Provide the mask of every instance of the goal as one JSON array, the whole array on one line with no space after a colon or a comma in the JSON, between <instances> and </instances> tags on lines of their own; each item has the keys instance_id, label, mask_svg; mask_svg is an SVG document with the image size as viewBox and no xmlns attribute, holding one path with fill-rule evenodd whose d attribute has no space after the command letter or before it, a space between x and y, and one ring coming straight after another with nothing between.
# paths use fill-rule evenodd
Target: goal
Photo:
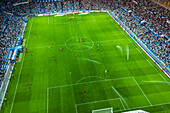
<instances>
[{"instance_id":1,"label":"goal","mask_svg":"<svg viewBox=\"0 0 170 113\"><path fill-rule=\"evenodd\" d=\"M92 113L113 113L113 108L105 108L103 109L93 110Z\"/></svg>"}]
</instances>

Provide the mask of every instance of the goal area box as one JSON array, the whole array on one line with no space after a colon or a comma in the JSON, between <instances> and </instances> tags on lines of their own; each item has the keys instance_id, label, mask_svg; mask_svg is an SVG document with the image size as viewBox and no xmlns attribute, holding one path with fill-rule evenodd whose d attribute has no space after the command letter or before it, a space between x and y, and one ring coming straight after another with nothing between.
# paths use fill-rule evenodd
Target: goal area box
<instances>
[{"instance_id":1,"label":"goal area box","mask_svg":"<svg viewBox=\"0 0 170 113\"><path fill-rule=\"evenodd\" d=\"M92 113L113 113L113 108L105 108L103 109L93 110Z\"/></svg>"}]
</instances>

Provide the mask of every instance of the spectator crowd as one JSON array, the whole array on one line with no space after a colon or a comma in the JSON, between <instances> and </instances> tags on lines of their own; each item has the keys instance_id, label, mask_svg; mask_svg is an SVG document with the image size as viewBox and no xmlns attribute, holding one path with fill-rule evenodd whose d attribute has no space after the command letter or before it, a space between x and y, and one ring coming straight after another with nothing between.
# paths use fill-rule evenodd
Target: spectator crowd
<instances>
[{"instance_id":1,"label":"spectator crowd","mask_svg":"<svg viewBox=\"0 0 170 113\"><path fill-rule=\"evenodd\" d=\"M23 27L24 23L22 16L26 16L35 14L50 13L72 11L84 10L97 9L108 9L118 17L135 35L139 37L142 42L147 46L170 68L170 30L170 11L167 9L155 3L150 0L63 0L54 2L34 2L36 1L26 3L19 5L14 6L13 4L17 2L26 2L22 0L4 1L2 0L0 3L1 7L0 8L0 84L4 77L8 63L8 59L10 52L8 48L14 46L14 44Z\"/></svg>"},{"instance_id":2,"label":"spectator crowd","mask_svg":"<svg viewBox=\"0 0 170 113\"><path fill-rule=\"evenodd\" d=\"M0 14L0 27L1 25L0 34L0 87L1 85L5 75L6 71L9 61L9 56L11 51L8 49L13 46L14 46L15 41L16 43L17 37L20 33L24 24L24 22L21 17L19 17L6 13L5 13L1 11Z\"/></svg>"}]
</instances>

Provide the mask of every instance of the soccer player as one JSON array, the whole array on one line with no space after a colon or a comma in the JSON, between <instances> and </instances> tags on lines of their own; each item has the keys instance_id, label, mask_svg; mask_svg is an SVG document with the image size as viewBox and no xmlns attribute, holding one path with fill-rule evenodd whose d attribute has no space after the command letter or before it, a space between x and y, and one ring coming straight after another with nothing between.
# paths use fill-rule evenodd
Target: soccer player
<instances>
[{"instance_id":1,"label":"soccer player","mask_svg":"<svg viewBox=\"0 0 170 113\"><path fill-rule=\"evenodd\" d=\"M55 56L52 56L52 60L56 61L57 60L53 57Z\"/></svg>"},{"instance_id":2,"label":"soccer player","mask_svg":"<svg viewBox=\"0 0 170 113\"><path fill-rule=\"evenodd\" d=\"M93 59L93 55L91 55L92 60Z\"/></svg>"},{"instance_id":3,"label":"soccer player","mask_svg":"<svg viewBox=\"0 0 170 113\"><path fill-rule=\"evenodd\" d=\"M78 44L78 37L76 39Z\"/></svg>"},{"instance_id":4,"label":"soccer player","mask_svg":"<svg viewBox=\"0 0 170 113\"><path fill-rule=\"evenodd\" d=\"M4 101L7 101L7 98L4 98Z\"/></svg>"},{"instance_id":5,"label":"soccer player","mask_svg":"<svg viewBox=\"0 0 170 113\"><path fill-rule=\"evenodd\" d=\"M30 89L31 88L31 84L27 84L28 88Z\"/></svg>"},{"instance_id":6,"label":"soccer player","mask_svg":"<svg viewBox=\"0 0 170 113\"><path fill-rule=\"evenodd\" d=\"M79 93L85 95L87 94L87 93L85 90L83 93Z\"/></svg>"},{"instance_id":7,"label":"soccer player","mask_svg":"<svg viewBox=\"0 0 170 113\"><path fill-rule=\"evenodd\" d=\"M84 91L84 95L86 95L86 91Z\"/></svg>"},{"instance_id":8,"label":"soccer player","mask_svg":"<svg viewBox=\"0 0 170 113\"><path fill-rule=\"evenodd\" d=\"M60 51L64 50L62 49L64 48L60 48Z\"/></svg>"},{"instance_id":9,"label":"soccer player","mask_svg":"<svg viewBox=\"0 0 170 113\"><path fill-rule=\"evenodd\" d=\"M30 84L27 84L28 87L30 87Z\"/></svg>"},{"instance_id":10,"label":"soccer player","mask_svg":"<svg viewBox=\"0 0 170 113\"><path fill-rule=\"evenodd\" d=\"M105 75L108 71L109 70L105 70Z\"/></svg>"},{"instance_id":11,"label":"soccer player","mask_svg":"<svg viewBox=\"0 0 170 113\"><path fill-rule=\"evenodd\" d=\"M11 80L13 78L14 80L14 75L12 73L11 75Z\"/></svg>"},{"instance_id":12,"label":"soccer player","mask_svg":"<svg viewBox=\"0 0 170 113\"><path fill-rule=\"evenodd\" d=\"M100 44L98 42L97 46L97 50L99 50L99 48Z\"/></svg>"}]
</instances>

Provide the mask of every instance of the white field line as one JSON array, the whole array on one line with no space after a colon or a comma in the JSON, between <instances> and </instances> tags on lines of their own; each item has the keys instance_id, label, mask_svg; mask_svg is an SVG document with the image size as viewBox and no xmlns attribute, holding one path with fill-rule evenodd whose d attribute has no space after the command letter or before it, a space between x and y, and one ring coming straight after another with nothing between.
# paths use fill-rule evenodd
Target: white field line
<instances>
[{"instance_id":1,"label":"white field line","mask_svg":"<svg viewBox=\"0 0 170 113\"><path fill-rule=\"evenodd\" d=\"M21 74L24 61L25 57L25 52L23 58L23 59L20 70L19 75L17 82L17 83L14 95L11 107L10 112L11 113L12 113L14 103L17 91L20 78ZM27 49L28 42L30 37L31 27L32 29L33 19L32 21L29 32L27 43L26 47Z\"/></svg>"},{"instance_id":2,"label":"white field line","mask_svg":"<svg viewBox=\"0 0 170 113\"><path fill-rule=\"evenodd\" d=\"M96 101L83 103L77 104L75 105L79 106L88 104L95 103L104 102L116 100L121 100L119 98L115 98L113 99L109 99Z\"/></svg>"},{"instance_id":3,"label":"white field line","mask_svg":"<svg viewBox=\"0 0 170 113\"><path fill-rule=\"evenodd\" d=\"M132 79L132 77L121 77L123 78L110 79L102 80L96 81L86 82L74 84L64 85L60 86L48 87L50 89L59 88L72 86L77 85L87 84L101 82L108 81L117 80L128 79Z\"/></svg>"},{"instance_id":4,"label":"white field line","mask_svg":"<svg viewBox=\"0 0 170 113\"><path fill-rule=\"evenodd\" d=\"M92 13L91 15L94 21L96 21L95 17L94 17Z\"/></svg>"},{"instance_id":5,"label":"white field line","mask_svg":"<svg viewBox=\"0 0 170 113\"><path fill-rule=\"evenodd\" d=\"M124 78L110 79L102 80L98 81L86 82L82 83L78 83L81 79L75 84L63 85L61 86L49 87L47 89L48 92L47 93L49 93L49 89L60 88L72 86L77 85L85 84L94 83L106 81L117 80L126 79L130 79L131 78L132 80L132 77L122 77ZM76 104L75 106L76 110L76 113L78 113L77 109L77 105L81 105L80 104ZM48 113L48 99L47 100L47 113ZM100 100L103 101L109 101L107 100ZM80 103L83 104L89 104L87 103ZM48 97L49 99L48 94L47 95L47 99ZM112 100L116 100L114 99L109 99ZM88 102L91 103L95 103L93 102ZM123 105L122 105L123 107L125 106ZM97 102L99 102L98 100ZM119 98L118 97L118 99L119 99ZM95 102L96 102L96 101L95 100Z\"/></svg>"},{"instance_id":6,"label":"white field line","mask_svg":"<svg viewBox=\"0 0 170 113\"><path fill-rule=\"evenodd\" d=\"M136 48L141 54L151 65L158 73L163 79L167 82L167 81L158 71L146 58L141 52L141 50L140 52L138 48ZM114 26L116 26L121 32L133 45L135 47L134 43L130 40L128 38L124 33L126 33L121 31L123 30L120 30L120 28L114 24ZM113 22L113 21L109 18L112 22Z\"/></svg>"},{"instance_id":7,"label":"white field line","mask_svg":"<svg viewBox=\"0 0 170 113\"><path fill-rule=\"evenodd\" d=\"M75 105L76 113L78 113L77 105Z\"/></svg>"},{"instance_id":8,"label":"white field line","mask_svg":"<svg viewBox=\"0 0 170 113\"><path fill-rule=\"evenodd\" d=\"M122 105L124 109L125 111L126 109L121 99L120 100Z\"/></svg>"},{"instance_id":9,"label":"white field line","mask_svg":"<svg viewBox=\"0 0 170 113\"><path fill-rule=\"evenodd\" d=\"M82 46L89 48L93 48L91 46L83 45L79 45Z\"/></svg>"},{"instance_id":10,"label":"white field line","mask_svg":"<svg viewBox=\"0 0 170 113\"><path fill-rule=\"evenodd\" d=\"M140 53L143 57L143 58L147 59L138 48L135 48L139 51L137 52L141 52Z\"/></svg>"},{"instance_id":11,"label":"white field line","mask_svg":"<svg viewBox=\"0 0 170 113\"><path fill-rule=\"evenodd\" d=\"M143 57L143 59L144 57L147 61L152 67L161 77L163 80L167 82L167 81L162 75L153 65L142 53L139 49L137 49L141 54Z\"/></svg>"},{"instance_id":12,"label":"white field line","mask_svg":"<svg viewBox=\"0 0 170 113\"><path fill-rule=\"evenodd\" d=\"M95 41L95 43L102 42L109 42L114 41L127 40L125 39L118 39L114 40L107 40L99 41ZM41 47L37 47L27 48L30 49L37 49L48 48L49 46L39 46ZM65 46L65 44L60 44L62 45L58 44L60 45L51 46L50 47L61 46ZM77 43L73 43L71 44L67 44L70 45L77 45ZM88 43L87 41L86 43ZM91 43L90 41L89 43Z\"/></svg>"},{"instance_id":13,"label":"white field line","mask_svg":"<svg viewBox=\"0 0 170 113\"><path fill-rule=\"evenodd\" d=\"M113 108L111 108L111 113L113 113Z\"/></svg>"},{"instance_id":14,"label":"white field line","mask_svg":"<svg viewBox=\"0 0 170 113\"><path fill-rule=\"evenodd\" d=\"M47 113L48 113L48 104L49 92L49 88L47 88Z\"/></svg>"},{"instance_id":15,"label":"white field line","mask_svg":"<svg viewBox=\"0 0 170 113\"><path fill-rule=\"evenodd\" d=\"M110 109L112 112L113 108L112 107L110 108L106 108L94 110L91 112L93 113L97 111L101 111L108 110Z\"/></svg>"},{"instance_id":16,"label":"white field line","mask_svg":"<svg viewBox=\"0 0 170 113\"><path fill-rule=\"evenodd\" d=\"M21 62L22 60L23 53L20 53L18 62Z\"/></svg>"},{"instance_id":17,"label":"white field line","mask_svg":"<svg viewBox=\"0 0 170 113\"><path fill-rule=\"evenodd\" d=\"M18 79L17 82L17 83L14 95L11 107L10 112L11 113L12 113L13 106L16 94L17 93L18 85L19 82L22 69L24 60L25 58L25 53L24 56L21 66Z\"/></svg>"},{"instance_id":18,"label":"white field line","mask_svg":"<svg viewBox=\"0 0 170 113\"><path fill-rule=\"evenodd\" d=\"M86 58L78 58L81 60L92 62L97 64L101 64L99 61Z\"/></svg>"},{"instance_id":19,"label":"white field line","mask_svg":"<svg viewBox=\"0 0 170 113\"><path fill-rule=\"evenodd\" d=\"M143 57L144 59L145 57L145 59L152 67L161 77L163 80L167 82L167 81L162 75L153 65L142 53L138 48L137 49ZM170 85L169 83L168 85Z\"/></svg>"},{"instance_id":20,"label":"white field line","mask_svg":"<svg viewBox=\"0 0 170 113\"><path fill-rule=\"evenodd\" d=\"M75 83L77 84L81 81L87 78L100 78L106 80L108 80L106 78L98 76L87 76L82 78L77 82Z\"/></svg>"},{"instance_id":21,"label":"white field line","mask_svg":"<svg viewBox=\"0 0 170 113\"><path fill-rule=\"evenodd\" d=\"M142 82L146 82L157 83L162 83L169 84L170 82L160 81L144 81Z\"/></svg>"},{"instance_id":22,"label":"white field line","mask_svg":"<svg viewBox=\"0 0 170 113\"><path fill-rule=\"evenodd\" d=\"M28 36L26 48L27 48L29 39L30 37L30 32L31 34L32 25L34 20L33 18L30 28L29 35Z\"/></svg>"},{"instance_id":23,"label":"white field line","mask_svg":"<svg viewBox=\"0 0 170 113\"><path fill-rule=\"evenodd\" d=\"M159 106L168 105L170 104L170 102L165 103L157 104L150 106L145 106L137 107L126 109L126 110L130 111L128 110L132 110L144 108ZM113 112L120 112L125 110L116 110Z\"/></svg>"},{"instance_id":24,"label":"white field line","mask_svg":"<svg viewBox=\"0 0 170 113\"><path fill-rule=\"evenodd\" d=\"M153 65L148 59L146 59L149 64L154 68L154 70L158 71L157 72L165 82L168 82L162 75ZM169 83L168 85L170 85Z\"/></svg>"},{"instance_id":25,"label":"white field line","mask_svg":"<svg viewBox=\"0 0 170 113\"><path fill-rule=\"evenodd\" d=\"M152 105L152 104L142 89L139 85L134 77L132 77L139 88L149 103L151 107Z\"/></svg>"},{"instance_id":26,"label":"white field line","mask_svg":"<svg viewBox=\"0 0 170 113\"><path fill-rule=\"evenodd\" d=\"M116 93L120 98L120 100L122 100L126 105L126 107L129 107L127 103L117 90L112 86L111 87ZM125 108L124 107L124 109L125 109Z\"/></svg>"}]
</instances>

